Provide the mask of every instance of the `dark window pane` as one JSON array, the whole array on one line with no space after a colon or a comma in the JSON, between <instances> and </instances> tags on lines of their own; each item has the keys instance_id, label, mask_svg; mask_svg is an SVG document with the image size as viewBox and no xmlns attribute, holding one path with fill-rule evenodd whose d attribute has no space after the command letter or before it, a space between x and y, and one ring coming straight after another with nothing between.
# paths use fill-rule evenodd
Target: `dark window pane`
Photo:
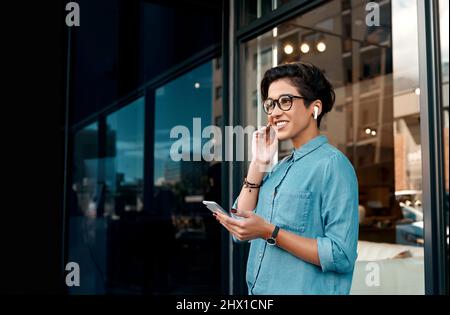
<instances>
[{"instance_id":1,"label":"dark window pane","mask_svg":"<svg viewBox=\"0 0 450 315\"><path fill-rule=\"evenodd\" d=\"M139 242L144 246L145 238L140 239L132 245L123 243L123 235L129 234L128 224L130 216L143 211L144 98L140 98L108 116L105 123L93 124L83 129L75 135L74 159L75 169L71 194L71 206L69 246L69 261L77 262L80 266L82 286L69 288L71 294L101 294L118 292L131 293L139 293L143 292L144 258L138 251L132 253L130 249ZM134 230L140 230L135 225Z\"/></svg>"},{"instance_id":2,"label":"dark window pane","mask_svg":"<svg viewBox=\"0 0 450 315\"><path fill-rule=\"evenodd\" d=\"M186 294L203 294L220 293L221 257L220 247L221 227L202 203L203 200L211 200L221 203L221 163L215 161L207 162L202 155L203 145L210 139L206 139L200 134L204 127L220 122L222 112L220 98L221 93L220 68L215 67L213 62L208 62L156 90L155 109L154 193L153 208L162 216L171 218L171 230L165 236L172 241L167 245L170 257L167 268L169 293ZM187 131L186 137L175 134L175 138L170 136L175 127ZM176 141L183 143L183 152L173 149ZM177 160L172 154L178 152L183 153L183 160Z\"/></svg>"},{"instance_id":3,"label":"dark window pane","mask_svg":"<svg viewBox=\"0 0 450 315\"><path fill-rule=\"evenodd\" d=\"M108 116L106 122L106 142L107 152L112 153L105 157L105 177L107 189L107 205L109 213L114 213L120 217L120 214L126 211L137 211L139 212L143 210L143 189L144 145L144 98L142 97L118 111Z\"/></svg>"},{"instance_id":4,"label":"dark window pane","mask_svg":"<svg viewBox=\"0 0 450 315\"><path fill-rule=\"evenodd\" d=\"M69 208L70 212L69 229L69 261L78 263L80 267L80 281L84 281L80 287L70 287L69 292L73 294L105 294L105 280L104 275L106 270L105 251L105 226L103 220L97 220L97 212L104 208L104 187L101 183L99 170L101 166L98 147L99 139L98 124L96 123L86 127L75 134L74 138L73 157L74 164L73 169L73 179L72 186L69 192Z\"/></svg>"}]
</instances>

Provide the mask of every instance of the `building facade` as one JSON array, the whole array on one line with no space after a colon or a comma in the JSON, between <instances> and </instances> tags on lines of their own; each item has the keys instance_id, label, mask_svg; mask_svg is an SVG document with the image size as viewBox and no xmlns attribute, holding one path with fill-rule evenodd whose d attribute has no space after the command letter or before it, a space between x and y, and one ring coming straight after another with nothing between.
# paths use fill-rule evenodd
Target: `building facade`
<instances>
[{"instance_id":1,"label":"building facade","mask_svg":"<svg viewBox=\"0 0 450 315\"><path fill-rule=\"evenodd\" d=\"M99 3L78 1L84 18L80 27L68 31L68 72L67 133L69 173L66 182L64 260L79 262L83 286L68 289L69 294L246 294L245 273L248 245L233 243L229 235L202 205L201 200L214 200L229 209L239 192L248 164L248 142L237 135L229 137L227 126L249 128L265 125L268 121L261 107L260 81L267 69L287 62L308 61L321 68L335 88L337 103L321 124L321 131L352 163L358 176L360 231L352 294L448 294L448 128L449 122L448 85L448 1L392 0L374 1L352 0L308 1L304 0L156 1L125 1L115 0L106 8ZM292 150L292 144L281 142L276 159L281 159ZM236 157L244 151L244 160Z\"/></svg>"}]
</instances>

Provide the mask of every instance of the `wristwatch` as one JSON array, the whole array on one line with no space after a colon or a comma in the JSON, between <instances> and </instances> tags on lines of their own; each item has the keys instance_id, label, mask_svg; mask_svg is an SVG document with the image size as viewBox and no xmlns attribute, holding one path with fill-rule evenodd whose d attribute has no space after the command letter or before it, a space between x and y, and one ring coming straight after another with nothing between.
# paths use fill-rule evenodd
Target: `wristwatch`
<instances>
[{"instance_id":1,"label":"wristwatch","mask_svg":"<svg viewBox=\"0 0 450 315\"><path fill-rule=\"evenodd\" d=\"M267 239L266 240L267 244L270 245L276 245L276 238L280 228L277 226L276 225L273 231L271 236Z\"/></svg>"}]
</instances>

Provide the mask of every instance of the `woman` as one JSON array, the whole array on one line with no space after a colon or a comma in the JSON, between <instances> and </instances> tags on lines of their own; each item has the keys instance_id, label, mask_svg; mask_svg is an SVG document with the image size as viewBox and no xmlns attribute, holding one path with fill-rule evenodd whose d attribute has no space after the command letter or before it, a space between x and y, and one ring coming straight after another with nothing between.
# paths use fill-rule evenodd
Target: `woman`
<instances>
[{"instance_id":1,"label":"woman","mask_svg":"<svg viewBox=\"0 0 450 315\"><path fill-rule=\"evenodd\" d=\"M249 294L348 294L350 290L357 248L358 230L358 183L353 167L344 154L328 143L327 138L319 133L320 122L324 115L331 110L334 103L335 95L331 85L320 70L311 64L301 62L283 65L267 70L261 83L263 106L271 128L275 129L276 136L274 140L267 139L266 126L255 132L252 143L253 155L243 187L231 210L233 217L215 213L218 221L232 234L235 241L251 241L246 277ZM291 154L278 163L269 171L268 166L277 149L277 140L291 139L294 148Z\"/></svg>"}]
</instances>

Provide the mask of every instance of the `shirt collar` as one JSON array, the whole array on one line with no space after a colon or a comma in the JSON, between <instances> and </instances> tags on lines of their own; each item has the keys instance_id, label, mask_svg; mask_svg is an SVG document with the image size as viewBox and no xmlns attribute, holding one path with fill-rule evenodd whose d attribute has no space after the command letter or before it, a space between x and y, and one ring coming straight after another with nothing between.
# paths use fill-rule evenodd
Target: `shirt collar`
<instances>
[{"instance_id":1,"label":"shirt collar","mask_svg":"<svg viewBox=\"0 0 450 315\"><path fill-rule=\"evenodd\" d=\"M316 149L322 145L329 142L325 135L319 135L310 140L298 149L293 148L292 150L292 154L294 158L295 161L308 154Z\"/></svg>"}]
</instances>

